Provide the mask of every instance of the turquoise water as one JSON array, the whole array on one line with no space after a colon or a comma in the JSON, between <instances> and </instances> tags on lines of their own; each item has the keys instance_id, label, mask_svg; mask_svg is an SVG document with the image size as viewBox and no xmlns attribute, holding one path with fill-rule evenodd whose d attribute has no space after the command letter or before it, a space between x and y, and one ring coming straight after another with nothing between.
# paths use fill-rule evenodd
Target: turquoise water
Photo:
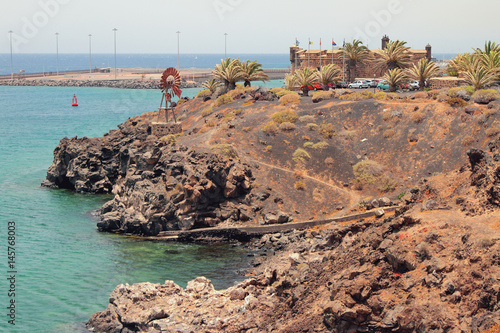
<instances>
[{"instance_id":1,"label":"turquoise water","mask_svg":"<svg viewBox=\"0 0 500 333\"><path fill-rule=\"evenodd\" d=\"M211 279L217 288L225 288L241 278L235 271L247 256L246 251L239 247L144 242L122 236L96 232L96 223L88 212L101 206L109 197L77 194L64 190L45 189L40 187L53 158L53 151L62 137L101 136L128 118L158 108L161 94L155 90L126 90L99 88L37 87L0 87L0 244L3 249L0 261L1 278L0 289L0 305L1 311L0 332L74 332L83 330L83 323L95 312L106 308L109 295L117 284L143 282L163 283L167 278L183 286L196 276L205 276ZM9 304L7 273L7 237L9 220L16 223L15 291L16 317L15 326L9 325L6 308ZM70 106L73 94L77 95L80 107L76 108ZM193 96L200 89L184 89L184 95ZM273 81L269 86L280 86L279 82Z\"/></svg>"}]
</instances>

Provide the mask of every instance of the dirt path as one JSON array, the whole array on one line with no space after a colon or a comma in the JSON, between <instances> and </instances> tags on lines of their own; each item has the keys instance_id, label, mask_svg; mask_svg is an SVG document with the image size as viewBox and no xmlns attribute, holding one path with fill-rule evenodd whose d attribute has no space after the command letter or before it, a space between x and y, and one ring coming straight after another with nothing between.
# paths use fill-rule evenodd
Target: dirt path
<instances>
[{"instance_id":1,"label":"dirt path","mask_svg":"<svg viewBox=\"0 0 500 333\"><path fill-rule=\"evenodd\" d=\"M306 178L329 187L349 198L349 204L343 210L338 212L338 214L342 214L347 212L361 201L361 197L355 193L351 191L345 190L345 189L313 177L306 175L302 175L302 177ZM252 162L274 169L293 174L294 171L274 165L270 164L245 156L245 159Z\"/></svg>"}]
</instances>

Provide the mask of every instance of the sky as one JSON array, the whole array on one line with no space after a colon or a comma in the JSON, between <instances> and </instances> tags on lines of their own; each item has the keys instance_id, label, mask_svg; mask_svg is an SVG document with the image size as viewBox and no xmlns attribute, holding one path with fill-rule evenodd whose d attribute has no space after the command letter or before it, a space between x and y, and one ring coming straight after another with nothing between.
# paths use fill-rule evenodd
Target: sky
<instances>
[{"instance_id":1,"label":"sky","mask_svg":"<svg viewBox=\"0 0 500 333\"><path fill-rule=\"evenodd\" d=\"M307 48L308 40L312 42L311 49L319 49L320 37L324 48L331 49L332 39L340 46L344 40L360 39L371 49L380 48L381 38L387 34L391 40L405 40L412 49L424 49L428 43L432 46L433 53L459 53L468 52L474 47L482 47L487 40L500 42L496 20L500 7L500 0L364 0L353 1L321 0L310 1L294 0L80 0L0 0L0 31L5 35L0 40L0 53L10 53L10 36L12 36L13 53L56 53L56 44L60 53L88 53L90 40L93 53L114 53L114 28L116 28L116 43L117 53L176 53L179 41L179 52L192 54L215 53L241 53L289 53L289 47L298 40L302 48Z\"/></svg>"}]
</instances>

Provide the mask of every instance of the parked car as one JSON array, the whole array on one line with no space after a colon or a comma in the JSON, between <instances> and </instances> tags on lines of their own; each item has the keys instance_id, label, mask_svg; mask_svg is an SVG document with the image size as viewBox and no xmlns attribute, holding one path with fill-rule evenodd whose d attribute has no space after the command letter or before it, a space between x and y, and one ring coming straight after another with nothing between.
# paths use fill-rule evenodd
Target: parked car
<instances>
[{"instance_id":1,"label":"parked car","mask_svg":"<svg viewBox=\"0 0 500 333\"><path fill-rule=\"evenodd\" d=\"M365 80L365 81L368 85L371 88L375 88L377 86L378 82L377 80Z\"/></svg>"},{"instance_id":2,"label":"parked car","mask_svg":"<svg viewBox=\"0 0 500 333\"><path fill-rule=\"evenodd\" d=\"M335 83L330 83L329 82L328 87L334 89L344 88L348 88L348 87L347 83L343 82L344 81L339 81Z\"/></svg>"},{"instance_id":3,"label":"parked car","mask_svg":"<svg viewBox=\"0 0 500 333\"><path fill-rule=\"evenodd\" d=\"M348 88L369 88L369 84L365 81L357 80L348 85Z\"/></svg>"},{"instance_id":4,"label":"parked car","mask_svg":"<svg viewBox=\"0 0 500 333\"><path fill-rule=\"evenodd\" d=\"M420 86L419 81L413 80L408 83L409 89L414 90L416 90L420 88Z\"/></svg>"},{"instance_id":5,"label":"parked car","mask_svg":"<svg viewBox=\"0 0 500 333\"><path fill-rule=\"evenodd\" d=\"M347 83L346 83L342 81L338 81L336 84L336 88L348 88L348 87Z\"/></svg>"},{"instance_id":6,"label":"parked car","mask_svg":"<svg viewBox=\"0 0 500 333\"><path fill-rule=\"evenodd\" d=\"M387 90L389 89L389 85L386 80L382 80L377 84L376 88L382 90Z\"/></svg>"}]
</instances>

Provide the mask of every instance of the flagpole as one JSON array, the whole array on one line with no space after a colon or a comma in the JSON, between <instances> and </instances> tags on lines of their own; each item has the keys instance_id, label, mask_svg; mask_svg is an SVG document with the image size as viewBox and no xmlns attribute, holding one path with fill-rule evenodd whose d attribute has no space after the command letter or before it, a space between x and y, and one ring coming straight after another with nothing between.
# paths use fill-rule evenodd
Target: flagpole
<instances>
[{"instance_id":1,"label":"flagpole","mask_svg":"<svg viewBox=\"0 0 500 333\"><path fill-rule=\"evenodd\" d=\"M343 82L345 82L345 40L344 38L343 45Z\"/></svg>"},{"instance_id":2,"label":"flagpole","mask_svg":"<svg viewBox=\"0 0 500 333\"><path fill-rule=\"evenodd\" d=\"M308 61L307 63L309 68L310 64L310 52L309 54L310 48L310 43L311 45L310 41L310 37L308 43Z\"/></svg>"},{"instance_id":3,"label":"flagpole","mask_svg":"<svg viewBox=\"0 0 500 333\"><path fill-rule=\"evenodd\" d=\"M319 58L320 66L319 66L321 70L322 63L321 60L322 50L321 37L320 40L320 49Z\"/></svg>"},{"instance_id":4,"label":"flagpole","mask_svg":"<svg viewBox=\"0 0 500 333\"><path fill-rule=\"evenodd\" d=\"M332 65L334 62L334 51L333 53L334 49L334 39L332 39Z\"/></svg>"}]
</instances>

